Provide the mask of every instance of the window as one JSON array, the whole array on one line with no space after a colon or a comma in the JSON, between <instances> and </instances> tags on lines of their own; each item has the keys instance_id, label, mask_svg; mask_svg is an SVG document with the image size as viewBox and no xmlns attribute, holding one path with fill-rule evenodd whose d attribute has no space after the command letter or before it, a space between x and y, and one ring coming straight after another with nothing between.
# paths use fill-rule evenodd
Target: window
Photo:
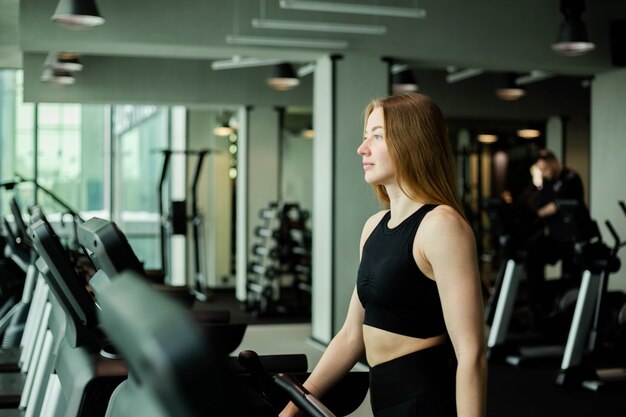
<instances>
[{"instance_id":1,"label":"window","mask_svg":"<svg viewBox=\"0 0 626 417\"><path fill-rule=\"evenodd\" d=\"M35 178L35 170L34 152L35 146L35 127L34 123L35 105L30 103L23 103L23 87L22 72L13 70L0 70L0 181L10 181L15 179L16 174L26 178ZM0 190L0 214L9 213L8 202L15 194L20 201L30 205L33 201L33 192L31 186L22 186L17 188L13 192Z\"/></svg>"},{"instance_id":2,"label":"window","mask_svg":"<svg viewBox=\"0 0 626 417\"><path fill-rule=\"evenodd\" d=\"M13 181L18 177L24 180L13 190L0 190L0 215L10 214L9 202L13 195L17 195L23 211L33 204L39 204L53 224L58 223L62 214L69 211L48 195L48 191L86 219L97 216L114 220L127 236L138 256L148 269L161 268L160 240L159 183L163 166L163 151L170 146L170 108L155 106L113 106L65 103L23 103L23 89L22 70L0 70L0 182ZM60 235L73 232L72 228L60 229ZM169 189L163 189L164 200L168 201ZM33 182L40 186L40 191L35 195Z\"/></svg>"}]
</instances>

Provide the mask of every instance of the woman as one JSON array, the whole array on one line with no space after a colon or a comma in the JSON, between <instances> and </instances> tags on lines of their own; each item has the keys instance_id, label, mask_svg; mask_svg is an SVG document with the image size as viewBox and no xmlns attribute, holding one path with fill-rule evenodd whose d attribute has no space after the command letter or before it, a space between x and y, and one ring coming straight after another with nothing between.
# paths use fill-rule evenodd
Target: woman
<instances>
[{"instance_id":1,"label":"woman","mask_svg":"<svg viewBox=\"0 0 626 417\"><path fill-rule=\"evenodd\" d=\"M313 395L320 397L348 372L364 353L370 366L370 397L375 417L400 416L444 416L481 417L485 416L487 363L484 346L483 308L474 235L462 213L455 186L454 162L443 116L437 105L425 95L412 93L373 101L367 108L364 139L356 151L362 157L365 180L373 186L378 198L388 209L376 213L367 220L363 229L360 246L361 260L356 284L344 325L333 339L304 385ZM297 409L290 403L281 413L280 417L296 415Z\"/></svg>"}]
</instances>

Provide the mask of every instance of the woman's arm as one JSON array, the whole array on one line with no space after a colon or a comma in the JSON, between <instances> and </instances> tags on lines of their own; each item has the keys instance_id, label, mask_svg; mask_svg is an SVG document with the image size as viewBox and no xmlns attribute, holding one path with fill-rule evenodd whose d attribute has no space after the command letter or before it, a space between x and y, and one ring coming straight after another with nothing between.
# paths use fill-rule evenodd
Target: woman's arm
<instances>
[{"instance_id":1,"label":"woman's arm","mask_svg":"<svg viewBox=\"0 0 626 417\"><path fill-rule=\"evenodd\" d=\"M303 385L315 397L320 398L346 374L351 370L364 352L364 346L362 333L363 311L355 289L351 299L346 320L341 329L333 338L312 372ZM280 417L295 416L298 410L294 403L289 403L287 407L281 412Z\"/></svg>"},{"instance_id":2,"label":"woman's arm","mask_svg":"<svg viewBox=\"0 0 626 417\"><path fill-rule=\"evenodd\" d=\"M484 310L478 268L474 234L469 226L456 211L446 206L441 206L430 213L418 231L419 235L418 255L427 261L438 287L447 329L454 348L458 363L456 378L456 391L457 411L458 417L484 417L486 412L486 393L487 365L483 319Z\"/></svg>"},{"instance_id":3,"label":"woman's arm","mask_svg":"<svg viewBox=\"0 0 626 417\"><path fill-rule=\"evenodd\" d=\"M359 299L355 288L351 298L346 319L341 329L333 338L312 372L303 385L312 394L318 398L322 396L344 376L350 371L365 351L362 331L364 316L364 310ZM363 229L360 242L360 254L369 235L384 213L384 211L371 216L366 223ZM280 417L296 416L298 409L293 403L289 403L281 413Z\"/></svg>"}]
</instances>

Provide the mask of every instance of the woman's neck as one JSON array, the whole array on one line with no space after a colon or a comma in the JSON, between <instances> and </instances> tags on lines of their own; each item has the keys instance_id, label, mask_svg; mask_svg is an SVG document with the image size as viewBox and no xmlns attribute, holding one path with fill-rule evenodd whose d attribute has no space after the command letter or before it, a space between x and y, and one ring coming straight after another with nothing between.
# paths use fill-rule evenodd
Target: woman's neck
<instances>
[{"instance_id":1,"label":"woman's neck","mask_svg":"<svg viewBox=\"0 0 626 417\"><path fill-rule=\"evenodd\" d=\"M414 212L426 202L422 197L415 200L410 198L398 187L387 187L386 190L390 200L391 220L393 222L400 222Z\"/></svg>"}]
</instances>

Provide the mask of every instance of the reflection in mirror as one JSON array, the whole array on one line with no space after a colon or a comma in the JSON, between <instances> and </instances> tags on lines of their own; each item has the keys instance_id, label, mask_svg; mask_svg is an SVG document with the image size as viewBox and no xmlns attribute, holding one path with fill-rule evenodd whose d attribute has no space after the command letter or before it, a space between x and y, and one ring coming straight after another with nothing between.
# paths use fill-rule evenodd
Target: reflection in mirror
<instances>
[{"instance_id":1,"label":"reflection in mirror","mask_svg":"<svg viewBox=\"0 0 626 417\"><path fill-rule=\"evenodd\" d=\"M266 193L258 199L261 205L256 213L251 213L249 229L253 232L249 243L245 306L247 310L258 316L279 316L309 320L310 316L312 256L311 251L311 233L310 228L312 200L313 173L312 158L312 118L310 109L291 108L280 108L277 114L279 127L278 132L276 167L265 166L266 170L276 174L276 195L274 199ZM264 150L257 150L257 153L264 152L274 145L267 143Z\"/></svg>"},{"instance_id":2,"label":"reflection in mirror","mask_svg":"<svg viewBox=\"0 0 626 417\"><path fill-rule=\"evenodd\" d=\"M238 172L238 133L237 107L193 107L188 109L188 150L205 149L209 152L197 179L197 203L195 224L199 224L197 243L192 233L187 238L188 245L192 249L187 257L188 278L191 282L202 281L209 291L221 288L233 288L235 281L235 250L237 217L236 212L236 187ZM196 174L194 165L187 165L187 175L190 183Z\"/></svg>"}]
</instances>

